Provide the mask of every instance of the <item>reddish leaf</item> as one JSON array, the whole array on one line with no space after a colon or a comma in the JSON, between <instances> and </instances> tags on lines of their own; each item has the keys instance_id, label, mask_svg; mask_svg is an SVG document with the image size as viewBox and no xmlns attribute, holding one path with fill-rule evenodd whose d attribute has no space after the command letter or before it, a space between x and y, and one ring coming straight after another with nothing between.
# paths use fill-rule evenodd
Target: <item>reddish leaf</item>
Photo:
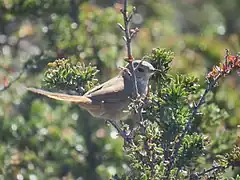
<instances>
[{"instance_id":1,"label":"reddish leaf","mask_svg":"<svg viewBox=\"0 0 240 180\"><path fill-rule=\"evenodd\" d=\"M4 87L8 87L9 83L8 78L5 76L4 75L3 82Z\"/></svg>"}]
</instances>

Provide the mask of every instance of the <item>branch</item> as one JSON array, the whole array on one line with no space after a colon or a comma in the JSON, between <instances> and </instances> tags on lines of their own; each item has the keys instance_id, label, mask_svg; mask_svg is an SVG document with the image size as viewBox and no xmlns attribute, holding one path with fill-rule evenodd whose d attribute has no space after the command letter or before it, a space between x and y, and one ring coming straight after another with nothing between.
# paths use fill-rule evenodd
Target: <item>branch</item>
<instances>
[{"instance_id":1,"label":"branch","mask_svg":"<svg viewBox=\"0 0 240 180\"><path fill-rule=\"evenodd\" d=\"M12 86L10 85L12 85L19 80L24 73L26 69L27 68L23 68L13 80L8 83L6 84L8 85L4 85L1 89L0 87L0 92L2 92L6 90Z\"/></svg>"},{"instance_id":2,"label":"branch","mask_svg":"<svg viewBox=\"0 0 240 180\"><path fill-rule=\"evenodd\" d=\"M228 167L220 166L214 166L208 169L203 171L203 172L195 174L199 177L200 176L202 176L206 174L211 172L212 171L218 170L222 169L220 170L225 169Z\"/></svg>"},{"instance_id":3,"label":"branch","mask_svg":"<svg viewBox=\"0 0 240 180\"><path fill-rule=\"evenodd\" d=\"M23 74L28 70L32 70L30 69L38 65L35 64L35 58L38 57L40 58L43 54L42 51L40 55L37 55L32 58L29 58L23 65L21 69L12 81L8 82L1 87L0 88L0 93L7 90L8 89L16 82L20 79Z\"/></svg>"},{"instance_id":4,"label":"branch","mask_svg":"<svg viewBox=\"0 0 240 180\"><path fill-rule=\"evenodd\" d=\"M187 120L186 125L181 135L178 139L178 141L175 145L174 150L170 158L169 168L168 169L166 177L169 178L170 172L174 167L175 165L175 160L183 140L183 139L189 130L190 130L191 126L192 119L198 114L198 110L204 102L206 95L215 87L218 82L219 79L224 76L228 74L233 70L240 67L239 62L238 56L229 56L229 53L227 49L226 51L225 60L224 64L220 64L219 66L214 67L212 71L208 74L207 79L208 77L208 85L204 92L201 96L198 102L194 107L191 115L189 119Z\"/></svg>"},{"instance_id":5,"label":"branch","mask_svg":"<svg viewBox=\"0 0 240 180\"><path fill-rule=\"evenodd\" d=\"M175 163L175 160L179 150L182 143L183 139L191 127L191 123L193 118L197 115L198 111L198 110L204 102L206 96L212 89L216 84L220 76L216 79L216 80L209 84L208 85L204 92L201 96L197 104L194 106L193 111L190 118L187 121L185 128L184 128L183 132L179 138L177 143L175 145L174 149L175 149L171 157L170 158L170 162L169 167L167 173L168 173L167 176L168 178L170 174L170 172L173 168Z\"/></svg>"},{"instance_id":6,"label":"branch","mask_svg":"<svg viewBox=\"0 0 240 180\"><path fill-rule=\"evenodd\" d=\"M127 7L128 1L129 0L125 0L124 2L124 6L122 10L121 8L121 13L123 14L124 22L124 29L126 41L126 45L127 49L128 59L129 61L133 60L132 52L131 47L131 41L132 39L130 35L130 22L131 18L128 17Z\"/></svg>"},{"instance_id":7,"label":"branch","mask_svg":"<svg viewBox=\"0 0 240 180\"><path fill-rule=\"evenodd\" d=\"M128 57L126 61L128 62L130 67L130 71L132 75L132 79L134 87L134 89L133 98L135 99L137 98L139 94L138 93L137 83L136 78L135 71L132 61L133 63L134 58L132 54L131 43L132 39L137 32L138 32L138 28L131 30L130 29L130 24L133 14L135 10L135 8L133 8L133 12L129 15L128 11L127 10L128 0L124 0L124 2L123 9L120 10L123 16L124 24L124 26L122 26L119 22L118 25L123 32L124 32L125 36L123 36L123 38L126 43L127 53Z\"/></svg>"},{"instance_id":8,"label":"branch","mask_svg":"<svg viewBox=\"0 0 240 180\"><path fill-rule=\"evenodd\" d=\"M77 25L78 27L80 23L79 20L78 15L79 17L79 7L78 9L79 6L76 0L70 0L69 6L70 4L70 10L69 14L72 19Z\"/></svg>"},{"instance_id":9,"label":"branch","mask_svg":"<svg viewBox=\"0 0 240 180\"><path fill-rule=\"evenodd\" d=\"M123 16L124 24L124 26L119 23L117 24L122 31L123 31L125 35L124 34L123 38L126 43L127 52L128 58L124 60L129 63L129 68L131 75L131 79L134 87L132 96L133 100L133 102L138 100L139 95L138 90L137 82L136 78L135 69L133 65L133 61L134 59L132 54L131 43L133 37L135 36L139 29L138 28L130 30L130 24L135 8L133 8L133 10L130 16L127 10L128 0L124 0L124 4L122 9L120 10ZM121 129L118 125L114 120L107 120L107 122L111 123L122 137L125 141L132 145L134 145L133 139L132 136L132 131L128 136L125 131L126 130L121 130ZM142 110L140 107L138 110L139 115L142 111Z\"/></svg>"}]
</instances>

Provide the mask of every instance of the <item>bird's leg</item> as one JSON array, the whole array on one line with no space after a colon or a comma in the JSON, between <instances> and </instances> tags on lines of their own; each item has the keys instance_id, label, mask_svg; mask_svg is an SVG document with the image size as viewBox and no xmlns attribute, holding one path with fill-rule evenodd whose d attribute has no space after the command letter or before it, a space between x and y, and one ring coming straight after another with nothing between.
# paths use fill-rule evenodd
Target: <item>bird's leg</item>
<instances>
[{"instance_id":1,"label":"bird's leg","mask_svg":"<svg viewBox=\"0 0 240 180\"><path fill-rule=\"evenodd\" d=\"M116 121L112 120L106 120L107 123L109 123L115 127L115 128L118 132L121 137L122 135L122 137L124 140L125 141L129 143L130 144L132 144L132 141L131 132L130 135L127 135L125 130L122 130L119 126Z\"/></svg>"}]
</instances>

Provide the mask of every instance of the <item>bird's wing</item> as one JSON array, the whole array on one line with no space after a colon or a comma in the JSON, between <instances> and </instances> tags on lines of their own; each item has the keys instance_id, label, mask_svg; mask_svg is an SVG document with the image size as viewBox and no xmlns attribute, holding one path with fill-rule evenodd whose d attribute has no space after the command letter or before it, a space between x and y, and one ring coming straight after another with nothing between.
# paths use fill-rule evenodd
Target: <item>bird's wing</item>
<instances>
[{"instance_id":1,"label":"bird's wing","mask_svg":"<svg viewBox=\"0 0 240 180\"><path fill-rule=\"evenodd\" d=\"M92 89L82 96L71 95L59 93L55 93L47 91L41 89L31 88L27 88L27 90L37 94L40 94L56 100L66 101L76 103L87 105L88 104L93 104L97 105L98 104L109 103L114 102L112 103L117 103L126 100L131 93L131 90L128 84L130 83L126 83L126 78L124 79L122 75L119 75Z\"/></svg>"},{"instance_id":2,"label":"bird's wing","mask_svg":"<svg viewBox=\"0 0 240 180\"><path fill-rule=\"evenodd\" d=\"M92 103L91 99L87 98L89 97L84 96L68 95L69 94L55 93L51 92L40 89L32 88L27 88L27 90L37 94L43 95L53 99L64 101L66 101L74 103L86 104L90 104Z\"/></svg>"},{"instance_id":3,"label":"bird's wing","mask_svg":"<svg viewBox=\"0 0 240 180\"><path fill-rule=\"evenodd\" d=\"M122 100L123 99L125 100L129 94L128 92L126 83L124 79L121 75L111 79L100 85L87 92L84 96L88 97L93 100L94 103L95 101L102 102L107 102L109 103L114 102L118 102Z\"/></svg>"},{"instance_id":4,"label":"bird's wing","mask_svg":"<svg viewBox=\"0 0 240 180\"><path fill-rule=\"evenodd\" d=\"M119 76L115 77L107 81L102 84L97 86L90 90L85 94L85 95L89 96L87 95L93 96L101 94L106 92L108 92L104 90L107 90L109 88L116 87L116 90L114 91L119 91L123 90L124 86L123 88L123 83L119 83L120 81L124 81L123 80L122 76Z\"/></svg>"}]
</instances>

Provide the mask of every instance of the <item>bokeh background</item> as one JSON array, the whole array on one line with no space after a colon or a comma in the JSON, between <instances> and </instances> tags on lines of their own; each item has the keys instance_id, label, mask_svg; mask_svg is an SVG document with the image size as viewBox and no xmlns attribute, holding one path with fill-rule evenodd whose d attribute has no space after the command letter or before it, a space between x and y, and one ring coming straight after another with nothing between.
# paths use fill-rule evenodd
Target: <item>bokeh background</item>
<instances>
[{"instance_id":1,"label":"bokeh background","mask_svg":"<svg viewBox=\"0 0 240 180\"><path fill-rule=\"evenodd\" d=\"M123 1L105 0L0 0L0 154L0 179L28 179L32 180L41 179L107 179L115 173L121 173L128 170L127 162L122 150L123 140L117 137L115 130L105 125L104 121L91 118L86 112L70 104L57 102L25 92L24 86L30 86L41 87L43 77L48 63L60 58L69 58L73 61L95 64L100 71L97 76L101 83L118 73L117 67L123 65L123 59L126 55L126 51L122 37L122 32L116 27L118 22L123 23L120 11ZM134 5L137 9L133 19L132 27L139 27L140 30L132 44L134 58L141 58L151 52L152 48L158 47L171 49L176 54L171 69L171 74L190 74L199 78L204 87L206 74L213 66L223 60L226 47L234 55L240 50L240 0L148 0L131 0L129 10ZM237 127L240 122L240 82L237 73L226 77L216 89L213 95L214 100L221 108L226 109L228 116L227 120L219 120L219 123L209 126L208 135L211 139L211 150L206 167L210 166L216 154L225 153L232 147L240 133ZM224 176L232 176L240 171L234 170L228 170ZM20 77L8 89L4 89L15 77Z\"/></svg>"}]
</instances>

